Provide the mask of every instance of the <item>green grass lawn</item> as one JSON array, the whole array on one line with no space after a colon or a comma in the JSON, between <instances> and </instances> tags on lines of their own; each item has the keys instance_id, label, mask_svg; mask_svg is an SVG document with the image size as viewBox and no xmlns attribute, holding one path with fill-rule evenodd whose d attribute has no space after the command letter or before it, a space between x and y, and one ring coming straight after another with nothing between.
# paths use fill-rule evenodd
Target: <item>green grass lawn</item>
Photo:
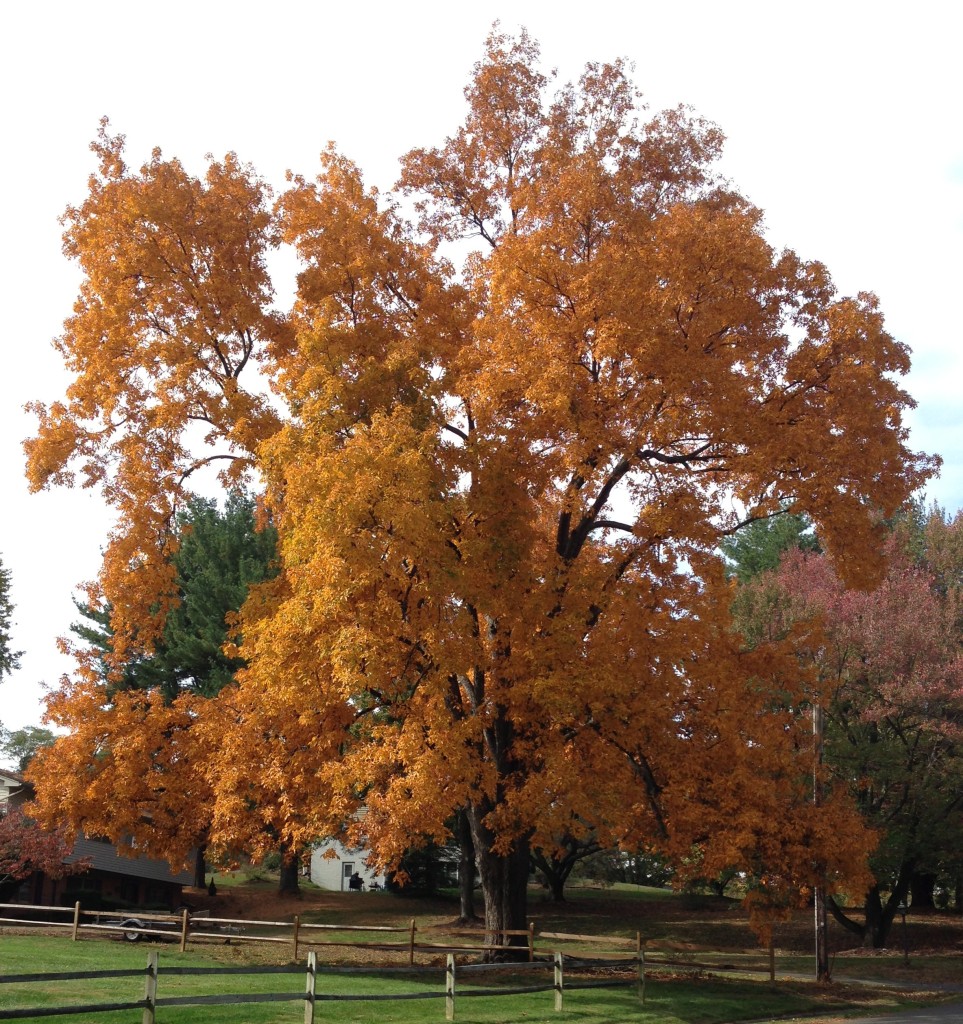
<instances>
[{"instance_id":1,"label":"green grass lawn","mask_svg":"<svg viewBox=\"0 0 963 1024\"><path fill-rule=\"evenodd\" d=\"M564 1019L579 1024L609 1024L631 1019L647 1024L707 1024L811 1013L882 1012L901 1005L894 995L846 988L828 989L798 984L699 977L668 976L647 981L645 1007L640 1005L632 985L610 989L566 990ZM201 993L303 992L304 975L164 976L164 970L179 966L239 965L283 958L283 953L239 946L190 949L185 955L169 944L135 945L95 938L75 943L61 937L1 934L0 939L0 975L80 970L125 969L143 971L150 948L159 952L159 997ZM439 967L431 975L397 975L384 971L352 976L319 975L317 994L394 994L420 991L432 994L425 1000L378 1002L319 1002L316 1020L352 1024L379 1021L388 1024L425 1024L444 1020L443 975ZM556 1020L551 992L495 997L466 997L472 987L551 982L551 973L508 975L488 973L470 978L462 971L456 986L456 1021L466 1024ZM50 1006L75 1003L137 1000L143 996L143 976L129 979L77 980L0 986L0 1008ZM277 1024L303 1021L303 1002L190 1007L158 1007L158 1024ZM111 1013L79 1014L69 1019L83 1023L140 1021L139 1009ZM566 985L574 985L579 978L567 971Z\"/></svg>"},{"instance_id":2,"label":"green grass lawn","mask_svg":"<svg viewBox=\"0 0 963 1024\"><path fill-rule=\"evenodd\" d=\"M566 991L564 1019L584 1024L612 1024L623 1021L711 1024L817 1013L823 1016L882 1013L902 1005L896 990L841 984L823 988L793 979L770 986L767 973L735 975L721 973L724 967L768 969L768 958L749 929L739 901L626 886L571 888L560 905L533 887L530 894L530 916L538 932L643 936L649 958L711 965L698 971L666 966L648 978L646 1007L640 1006L631 987ZM92 934L75 943L62 935L21 934L0 929L0 975L76 970L133 969L138 977L96 981L89 979L52 984L0 985L0 1008L141 999L148 950L155 949L160 955L160 998L201 993L303 992L305 974L182 978L168 973L177 966L234 966L284 963L293 955L290 943L249 943L233 937L194 943L183 956L175 943L135 944ZM406 933L347 932L345 926L406 928L416 918L418 942L451 943L459 903L448 894L426 897L380 893L349 894L307 890L301 899L272 900L276 879L264 879L239 878L206 903L195 893L191 899L217 917L238 917L323 923L339 930L314 933L302 927L300 940L315 938L406 943ZM319 963L372 967L375 973L345 977L320 974L318 994L397 994L419 990L431 994L424 1000L318 1002L318 1021L420 1024L444 1020L443 982L438 953L417 952L416 964L437 963L434 975L400 976L383 969L386 964L407 964L407 951L390 954L370 949L318 946ZM923 913L909 926L910 964L897 953L854 951L849 935L831 933L835 979L868 978L907 988L943 982L963 982L963 962L958 953L963 937L958 917ZM469 1024L555 1020L552 992L497 997L466 997L472 983L489 987L512 979L493 973L475 981L460 972L455 1020ZM158 1008L158 1024L268 1024L303 1020L302 1001L280 1003ZM777 973L813 977L811 912L803 912L776 930ZM75 1015L72 1020L140 1024L140 1010ZM535 939L539 953L558 948L574 954L581 944ZM515 984L533 984L539 979L521 973ZM579 979L567 970L566 985ZM270 930L251 927L247 934ZM289 925L275 931L287 936Z\"/></svg>"}]
</instances>

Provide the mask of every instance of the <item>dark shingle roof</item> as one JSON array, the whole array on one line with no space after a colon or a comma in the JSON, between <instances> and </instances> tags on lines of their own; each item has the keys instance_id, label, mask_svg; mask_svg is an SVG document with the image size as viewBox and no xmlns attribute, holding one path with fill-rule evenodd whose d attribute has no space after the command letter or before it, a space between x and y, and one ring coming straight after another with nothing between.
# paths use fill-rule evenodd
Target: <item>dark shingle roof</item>
<instances>
[{"instance_id":1,"label":"dark shingle roof","mask_svg":"<svg viewBox=\"0 0 963 1024\"><path fill-rule=\"evenodd\" d=\"M137 857L122 856L113 844L91 839L81 838L77 842L71 854L64 860L69 864L84 858L90 858L92 868L112 873L184 885L190 885L194 879L191 871L172 872L167 863L141 856Z\"/></svg>"}]
</instances>

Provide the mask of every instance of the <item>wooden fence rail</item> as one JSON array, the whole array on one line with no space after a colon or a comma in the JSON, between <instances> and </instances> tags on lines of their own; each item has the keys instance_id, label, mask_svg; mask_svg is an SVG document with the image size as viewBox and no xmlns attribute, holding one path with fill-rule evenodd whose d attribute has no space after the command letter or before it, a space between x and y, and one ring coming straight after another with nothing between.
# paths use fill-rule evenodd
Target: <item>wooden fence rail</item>
<instances>
[{"instance_id":1,"label":"wooden fence rail","mask_svg":"<svg viewBox=\"0 0 963 1024\"><path fill-rule=\"evenodd\" d=\"M407 953L409 964L413 964L417 952L429 955L451 952L517 951L520 947L510 941L514 938L524 938L528 960L534 960L536 952L534 921L524 930L445 933L450 936L475 938L476 943L417 941L418 930L414 918L405 926L319 924L303 922L296 916L290 921L238 919L193 915L186 909L177 914L142 913L137 911L84 910L78 901L72 908L17 904L0 904L0 927L11 925L69 929L75 942L84 933L99 932L124 936L131 941L152 937L179 939L181 953L185 952L189 942L204 941L290 944L293 959L297 960L302 948L333 946L360 948L388 952ZM403 941L362 941L351 939L321 937L328 933L362 933L406 936ZM67 921L22 916L28 913L67 916ZM263 929L276 929L275 934L265 934ZM4 916L8 910L20 916Z\"/></svg>"},{"instance_id":2,"label":"wooden fence rail","mask_svg":"<svg viewBox=\"0 0 963 1024\"><path fill-rule=\"evenodd\" d=\"M69 928L75 941L84 933L119 934L131 940L158 936L179 942L180 952L185 952L189 942L246 942L288 944L295 962L304 949L339 947L405 954L409 965L414 965L417 953L430 956L524 951L529 963L560 950L588 947L591 956L613 955L654 967L667 967L718 972L768 973L771 981L775 981L775 962L773 948L768 949L768 968L701 962L658 954L643 956L641 933L631 937L536 931L534 921L526 929L499 932L456 930L434 938L432 931L419 931L414 918L405 926L322 924L302 922L297 915L290 921L237 919L192 915L186 909L179 914L160 914L83 910L79 902L72 907L49 907L28 905L0 904L0 915L12 910L18 917L0 916L0 927L9 925ZM22 916L27 912L64 915L68 920L39 920ZM358 933L379 936L374 940L349 937ZM513 945L511 939L524 938L524 946ZM265 928L274 930L274 934L265 934Z\"/></svg>"},{"instance_id":3,"label":"wooden fence rail","mask_svg":"<svg viewBox=\"0 0 963 1024\"><path fill-rule=\"evenodd\" d=\"M321 993L317 992L317 979L320 974L384 974L386 970L411 974L439 974L438 967L366 967L318 966L316 952L309 952L305 968L300 965L227 967L167 967L160 973L158 953L151 950L145 970L115 970L12 975L0 976L0 984L41 984L46 992L60 981L143 977L145 995L141 1000L0 1009L0 1021L24 1020L39 1017L111 1012L141 1008L143 1024L157 1024L157 1010L162 1007L278 1002L303 1002L305 1024L315 1023L318 1002L358 1000L371 1001L444 998L446 1019L454 1020L456 970L461 975L496 970L519 972L526 970L552 971L552 982L544 984L475 988L459 991L460 998L486 996L494 997L552 991L556 1011L562 1010L564 986L562 953L556 952L551 961L533 961L522 963L456 965L454 954L449 953L443 974L443 989L389 994L354 993L350 994ZM304 989L297 992L194 994L163 997L159 993L161 977L185 976L264 975L269 974L304 974ZM597 982L569 984L569 988L596 987ZM590 961L594 966L605 965L603 961ZM606 981L605 985L626 983Z\"/></svg>"},{"instance_id":4,"label":"wooden fence rail","mask_svg":"<svg viewBox=\"0 0 963 1024\"><path fill-rule=\"evenodd\" d=\"M143 977L148 988L150 984L151 961L155 962L154 975L156 979L156 952L149 956L147 970L120 970L82 971L9 975L0 975L0 984L23 984L40 983L46 990L49 985L68 980L114 979ZM120 1010L144 1008L146 1004L145 1000L127 1001L66 1006L50 1006L11 1008L0 1008L0 1020L20 1020L53 1015L59 1016L95 1012L110 1012Z\"/></svg>"}]
</instances>

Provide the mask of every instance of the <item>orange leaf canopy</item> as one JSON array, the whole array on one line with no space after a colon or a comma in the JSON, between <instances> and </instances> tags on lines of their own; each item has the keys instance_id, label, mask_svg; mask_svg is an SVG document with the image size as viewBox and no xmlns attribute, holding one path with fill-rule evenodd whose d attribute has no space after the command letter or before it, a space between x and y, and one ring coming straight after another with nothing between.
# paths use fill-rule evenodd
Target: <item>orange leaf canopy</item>
<instances>
[{"instance_id":1,"label":"orange leaf canopy","mask_svg":"<svg viewBox=\"0 0 963 1024\"><path fill-rule=\"evenodd\" d=\"M254 591L241 616L246 669L222 696L193 712L206 736L214 834L226 842L309 841L351 822L385 864L420 837L445 835L452 810L467 809L482 863L592 825L605 841L692 849L728 863L763 833L777 851L791 826L774 811L807 774L793 759L794 716L773 709L764 679L791 694L804 684L786 652L740 653L728 634L729 602L715 548L743 518L786 508L809 513L848 578L872 576L876 514L894 510L929 474L932 462L907 450L902 414L912 403L896 382L909 356L887 333L874 296L838 297L825 267L773 250L762 235L760 212L713 173L721 133L683 109L648 115L621 65L589 65L581 81L550 94L534 42L522 36L492 35L467 91L466 121L440 148L415 150L404 159L400 187L408 207L366 188L357 167L329 148L316 181L294 176L272 213L263 184L232 156L198 182L158 154L136 175L122 165L120 141L103 137L96 147L103 163L85 204L67 212L67 247L88 276L59 347L78 376L66 403L41 410L40 434L28 446L34 484L65 481L72 463L101 485L120 513L100 583L128 643L147 643L164 608L169 517L199 460L188 442L192 424L205 423L206 440L259 477L280 538L281 575ZM303 261L293 310L269 313L264 253L281 238Z\"/></svg>"}]
</instances>

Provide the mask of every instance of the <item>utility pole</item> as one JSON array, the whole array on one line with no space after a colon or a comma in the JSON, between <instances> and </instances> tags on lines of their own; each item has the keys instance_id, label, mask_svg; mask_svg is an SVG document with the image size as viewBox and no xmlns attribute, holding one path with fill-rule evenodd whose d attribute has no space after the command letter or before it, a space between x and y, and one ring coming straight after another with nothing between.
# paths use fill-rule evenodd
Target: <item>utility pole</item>
<instances>
[{"instance_id":1,"label":"utility pole","mask_svg":"<svg viewBox=\"0 0 963 1024\"><path fill-rule=\"evenodd\" d=\"M815 958L816 962L816 980L820 983L827 983L831 980L828 953L828 929L827 925L825 880L824 871L820 873L819 883L814 891ZM823 756L824 730L824 713L821 706L814 703L813 708L814 761L813 776L813 805L818 808L821 803L822 790L821 771Z\"/></svg>"}]
</instances>

